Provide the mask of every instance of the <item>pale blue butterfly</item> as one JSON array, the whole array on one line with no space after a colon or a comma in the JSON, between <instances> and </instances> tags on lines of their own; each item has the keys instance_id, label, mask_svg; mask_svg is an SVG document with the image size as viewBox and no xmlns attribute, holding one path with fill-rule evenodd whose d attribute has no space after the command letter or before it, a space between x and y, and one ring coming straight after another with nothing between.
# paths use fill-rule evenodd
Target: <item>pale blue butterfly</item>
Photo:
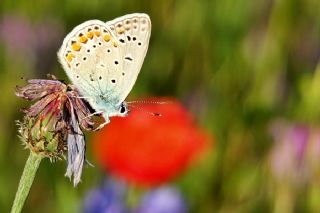
<instances>
[{"instance_id":1,"label":"pale blue butterfly","mask_svg":"<svg viewBox=\"0 0 320 213\"><path fill-rule=\"evenodd\" d=\"M84 22L73 29L66 37L58 53L58 57L66 73L72 82L95 111L95 114L102 114L105 120L97 129L101 128L105 125L110 122L110 117L115 116L126 116L128 113L128 104L124 101L131 90L137 78L147 51L151 32L151 22L148 14L135 13L120 17L105 23L98 20L92 20Z\"/></svg>"}]
</instances>

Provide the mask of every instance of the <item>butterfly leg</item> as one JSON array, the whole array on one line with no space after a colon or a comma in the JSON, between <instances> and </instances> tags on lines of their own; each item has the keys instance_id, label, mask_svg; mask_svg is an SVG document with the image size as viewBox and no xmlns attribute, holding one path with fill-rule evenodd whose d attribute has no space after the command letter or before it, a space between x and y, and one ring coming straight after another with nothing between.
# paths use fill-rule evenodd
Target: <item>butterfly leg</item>
<instances>
[{"instance_id":1,"label":"butterfly leg","mask_svg":"<svg viewBox=\"0 0 320 213\"><path fill-rule=\"evenodd\" d=\"M95 115L101 114L104 112L100 111L96 111L98 112L95 112L91 114L90 114L83 118L84 119L91 117Z\"/></svg>"},{"instance_id":2,"label":"butterfly leg","mask_svg":"<svg viewBox=\"0 0 320 213\"><path fill-rule=\"evenodd\" d=\"M52 74L48 73L47 76L49 78L53 79L54 80L58 80L56 76Z\"/></svg>"},{"instance_id":3,"label":"butterfly leg","mask_svg":"<svg viewBox=\"0 0 320 213\"><path fill-rule=\"evenodd\" d=\"M72 96L72 97L80 99L92 99L92 98L88 96L89 97L81 96Z\"/></svg>"},{"instance_id":4,"label":"butterfly leg","mask_svg":"<svg viewBox=\"0 0 320 213\"><path fill-rule=\"evenodd\" d=\"M103 128L103 127L109 123L110 123L109 117L108 119L106 119L104 123L100 124L98 127L93 130L93 131L97 131Z\"/></svg>"}]
</instances>

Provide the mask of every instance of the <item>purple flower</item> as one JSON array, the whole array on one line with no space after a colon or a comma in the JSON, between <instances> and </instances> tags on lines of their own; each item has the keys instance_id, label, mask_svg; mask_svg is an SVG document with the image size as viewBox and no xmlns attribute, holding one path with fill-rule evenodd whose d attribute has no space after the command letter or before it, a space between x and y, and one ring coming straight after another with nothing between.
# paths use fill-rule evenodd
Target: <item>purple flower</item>
<instances>
[{"instance_id":1,"label":"purple flower","mask_svg":"<svg viewBox=\"0 0 320 213\"><path fill-rule=\"evenodd\" d=\"M90 191L84 201L83 213L149 213L186 213L187 209L186 204L180 192L175 188L167 186L168 187L162 187L155 189L153 189L144 194L137 206L137 207L133 209L128 207L126 202L128 194L127 186L125 183L115 179L107 179L103 184L103 185Z\"/></svg>"},{"instance_id":2,"label":"purple flower","mask_svg":"<svg viewBox=\"0 0 320 213\"><path fill-rule=\"evenodd\" d=\"M34 40L32 27L28 20L22 17L12 16L8 15L1 18L0 23L0 38L1 40L4 44L6 48L12 55L16 55L17 53L21 53L21 55L27 55L31 53L31 48Z\"/></svg>"},{"instance_id":3,"label":"purple flower","mask_svg":"<svg viewBox=\"0 0 320 213\"><path fill-rule=\"evenodd\" d=\"M301 125L297 125L293 127L292 128L290 131L288 136L291 137L288 139L292 140L293 144L295 148L295 153L297 160L301 162L303 159L308 142L310 133L309 134L309 129L305 126Z\"/></svg>"},{"instance_id":4,"label":"purple flower","mask_svg":"<svg viewBox=\"0 0 320 213\"><path fill-rule=\"evenodd\" d=\"M128 212L123 202L126 190L124 183L119 182L112 180L106 180L103 184L103 186L94 189L89 192L85 200L83 212L86 213L123 213Z\"/></svg>"},{"instance_id":5,"label":"purple flower","mask_svg":"<svg viewBox=\"0 0 320 213\"><path fill-rule=\"evenodd\" d=\"M275 143L271 151L271 156L270 160L271 170L274 176L278 179L284 179L291 180L295 182L304 180L308 174L307 170L307 166L305 162L305 158L307 154L307 148L309 145L310 134L310 130L307 126L299 124L287 124L283 122L276 122L272 127L272 133Z\"/></svg>"},{"instance_id":6,"label":"purple flower","mask_svg":"<svg viewBox=\"0 0 320 213\"><path fill-rule=\"evenodd\" d=\"M37 23L32 23L27 17L12 15L6 15L0 18L0 44L4 46L9 56L12 56L11 60L15 60L18 58L23 58L27 62L35 66L35 71L39 73L48 73L48 67L52 67L56 61L56 52L59 46L60 41L63 35L63 28L61 24L55 19L50 19L42 20Z\"/></svg>"},{"instance_id":7,"label":"purple flower","mask_svg":"<svg viewBox=\"0 0 320 213\"><path fill-rule=\"evenodd\" d=\"M136 210L135 213L183 213L187 212L186 202L184 200L180 192L176 189L172 187L166 186L168 187L161 187L157 189L151 191L145 194L140 204Z\"/></svg>"}]
</instances>

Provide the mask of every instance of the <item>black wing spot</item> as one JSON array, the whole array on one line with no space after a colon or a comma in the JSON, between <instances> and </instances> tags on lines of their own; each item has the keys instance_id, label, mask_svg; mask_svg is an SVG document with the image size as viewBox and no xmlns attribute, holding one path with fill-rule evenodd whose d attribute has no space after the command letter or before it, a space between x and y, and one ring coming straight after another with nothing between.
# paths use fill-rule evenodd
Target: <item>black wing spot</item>
<instances>
[{"instance_id":1,"label":"black wing spot","mask_svg":"<svg viewBox=\"0 0 320 213\"><path fill-rule=\"evenodd\" d=\"M125 73L123 71L122 76L125 76Z\"/></svg>"},{"instance_id":2,"label":"black wing spot","mask_svg":"<svg viewBox=\"0 0 320 213\"><path fill-rule=\"evenodd\" d=\"M87 49L87 52L90 53L90 49Z\"/></svg>"},{"instance_id":3,"label":"black wing spot","mask_svg":"<svg viewBox=\"0 0 320 213\"><path fill-rule=\"evenodd\" d=\"M140 42L138 42L138 46L141 46L142 43Z\"/></svg>"},{"instance_id":4,"label":"black wing spot","mask_svg":"<svg viewBox=\"0 0 320 213\"><path fill-rule=\"evenodd\" d=\"M81 63L76 63L76 67L78 67L80 64Z\"/></svg>"},{"instance_id":5,"label":"black wing spot","mask_svg":"<svg viewBox=\"0 0 320 213\"><path fill-rule=\"evenodd\" d=\"M76 78L79 78L79 75L77 75Z\"/></svg>"},{"instance_id":6,"label":"black wing spot","mask_svg":"<svg viewBox=\"0 0 320 213\"><path fill-rule=\"evenodd\" d=\"M105 67L105 65L104 64L100 64L101 67Z\"/></svg>"},{"instance_id":7,"label":"black wing spot","mask_svg":"<svg viewBox=\"0 0 320 213\"><path fill-rule=\"evenodd\" d=\"M115 81L117 80L113 79L112 78L111 83L115 84L117 82Z\"/></svg>"},{"instance_id":8,"label":"black wing spot","mask_svg":"<svg viewBox=\"0 0 320 213\"><path fill-rule=\"evenodd\" d=\"M96 48L96 45L93 45L93 48Z\"/></svg>"},{"instance_id":9,"label":"black wing spot","mask_svg":"<svg viewBox=\"0 0 320 213\"><path fill-rule=\"evenodd\" d=\"M123 59L125 59L130 61L134 60L130 57L128 56Z\"/></svg>"},{"instance_id":10,"label":"black wing spot","mask_svg":"<svg viewBox=\"0 0 320 213\"><path fill-rule=\"evenodd\" d=\"M131 37L129 36L127 36L127 40L130 41L131 41Z\"/></svg>"},{"instance_id":11,"label":"black wing spot","mask_svg":"<svg viewBox=\"0 0 320 213\"><path fill-rule=\"evenodd\" d=\"M121 43L125 43L125 40L123 39L119 39L119 40Z\"/></svg>"},{"instance_id":12,"label":"black wing spot","mask_svg":"<svg viewBox=\"0 0 320 213\"><path fill-rule=\"evenodd\" d=\"M117 60L113 62L116 64L117 66L119 63Z\"/></svg>"},{"instance_id":13,"label":"black wing spot","mask_svg":"<svg viewBox=\"0 0 320 213\"><path fill-rule=\"evenodd\" d=\"M110 53L112 51L109 49L107 49L107 52Z\"/></svg>"},{"instance_id":14,"label":"black wing spot","mask_svg":"<svg viewBox=\"0 0 320 213\"><path fill-rule=\"evenodd\" d=\"M87 57L83 57L83 61L86 61L87 59Z\"/></svg>"},{"instance_id":15,"label":"black wing spot","mask_svg":"<svg viewBox=\"0 0 320 213\"><path fill-rule=\"evenodd\" d=\"M99 76L99 80L102 80L102 76Z\"/></svg>"},{"instance_id":16,"label":"black wing spot","mask_svg":"<svg viewBox=\"0 0 320 213\"><path fill-rule=\"evenodd\" d=\"M101 46L103 44L100 42L97 44Z\"/></svg>"},{"instance_id":17,"label":"black wing spot","mask_svg":"<svg viewBox=\"0 0 320 213\"><path fill-rule=\"evenodd\" d=\"M136 37L133 37L132 40L135 41L136 41Z\"/></svg>"}]
</instances>

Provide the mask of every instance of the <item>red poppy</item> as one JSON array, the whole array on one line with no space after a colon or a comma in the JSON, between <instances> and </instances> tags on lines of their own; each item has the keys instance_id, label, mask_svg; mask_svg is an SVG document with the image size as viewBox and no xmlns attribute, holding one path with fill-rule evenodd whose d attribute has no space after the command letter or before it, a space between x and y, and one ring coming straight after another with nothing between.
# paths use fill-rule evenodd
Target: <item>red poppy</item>
<instances>
[{"instance_id":1,"label":"red poppy","mask_svg":"<svg viewBox=\"0 0 320 213\"><path fill-rule=\"evenodd\" d=\"M111 123L95 135L94 140L95 153L100 164L109 172L136 184L147 185L156 185L164 182L181 172L204 147L208 139L204 133L197 128L191 116L182 105L177 102L167 104L143 104L143 111L133 107L128 117L123 118L119 117L112 118ZM161 113L162 116L150 116L145 112L154 112Z\"/></svg>"}]
</instances>

